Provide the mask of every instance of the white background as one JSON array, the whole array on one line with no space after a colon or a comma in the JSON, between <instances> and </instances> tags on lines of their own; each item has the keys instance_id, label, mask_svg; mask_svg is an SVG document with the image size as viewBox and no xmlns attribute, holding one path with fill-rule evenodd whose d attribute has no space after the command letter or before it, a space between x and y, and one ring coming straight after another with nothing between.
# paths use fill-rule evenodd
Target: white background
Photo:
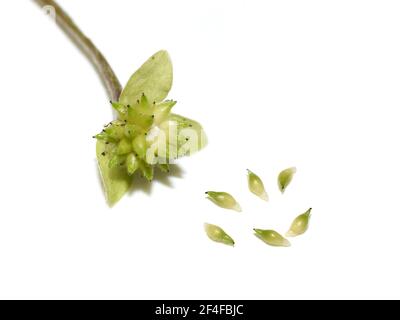
<instances>
[{"instance_id":1,"label":"white background","mask_svg":"<svg viewBox=\"0 0 400 320\"><path fill-rule=\"evenodd\" d=\"M105 54L123 83L152 54L160 49L168 49L174 64L174 86L169 97L179 101L174 111L202 122L209 138L209 147L194 156L180 160L181 177L161 178L151 185L138 181L133 192L111 210L106 206L95 164L95 142L91 137L113 118L108 100L94 71L84 58L53 24L29 1L0 1L1 48L0 53L1 123L0 196L0 298L111 298L134 299L161 298L179 299L250 298L260 299L301 298L400 298L399 226L400 222L399 183L400 31L400 1L339 1L210 1L133 1L65 0L60 2ZM272 228L285 233L293 218L311 206L314 210L310 228L305 235L292 240L291 248L271 248L252 235L252 227ZM220 209L204 198L206 190L228 191L238 199L243 208L242 213ZM234 248L211 242L203 232L203 222L219 224L237 241ZM271 199L267 204L247 191L246 167L263 178ZM278 191L275 179L279 171L291 165L299 168L294 180L283 197Z\"/></svg>"}]
</instances>

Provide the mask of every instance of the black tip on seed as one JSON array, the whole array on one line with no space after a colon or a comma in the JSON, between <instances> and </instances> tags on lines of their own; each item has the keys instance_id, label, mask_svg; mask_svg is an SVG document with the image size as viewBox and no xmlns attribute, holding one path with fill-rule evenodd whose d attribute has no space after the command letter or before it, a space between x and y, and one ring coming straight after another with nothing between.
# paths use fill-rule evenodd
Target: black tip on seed
<instances>
[{"instance_id":1,"label":"black tip on seed","mask_svg":"<svg viewBox=\"0 0 400 320\"><path fill-rule=\"evenodd\" d=\"M101 155L104 156L107 154L104 152L102 152Z\"/></svg>"},{"instance_id":2,"label":"black tip on seed","mask_svg":"<svg viewBox=\"0 0 400 320\"><path fill-rule=\"evenodd\" d=\"M154 118L156 116L154 114L150 117Z\"/></svg>"},{"instance_id":3,"label":"black tip on seed","mask_svg":"<svg viewBox=\"0 0 400 320\"><path fill-rule=\"evenodd\" d=\"M205 192L205 194L208 194L208 192Z\"/></svg>"}]
</instances>

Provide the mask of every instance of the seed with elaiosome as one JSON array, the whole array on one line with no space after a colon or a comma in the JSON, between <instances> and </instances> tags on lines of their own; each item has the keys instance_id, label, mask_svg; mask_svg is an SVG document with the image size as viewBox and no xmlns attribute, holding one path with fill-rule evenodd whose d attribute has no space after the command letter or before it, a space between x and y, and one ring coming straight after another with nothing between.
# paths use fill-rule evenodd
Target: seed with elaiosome
<instances>
[{"instance_id":1,"label":"seed with elaiosome","mask_svg":"<svg viewBox=\"0 0 400 320\"><path fill-rule=\"evenodd\" d=\"M223 208L235 210L239 212L241 211L241 208L239 204L235 199L233 196L228 193L224 192L208 191L204 193L206 193L209 199L217 205Z\"/></svg>"},{"instance_id":2,"label":"seed with elaiosome","mask_svg":"<svg viewBox=\"0 0 400 320\"><path fill-rule=\"evenodd\" d=\"M216 242L222 243L228 245L234 246L234 241L223 229L218 226L206 223L205 222L204 227L208 237L212 240Z\"/></svg>"},{"instance_id":3,"label":"seed with elaiosome","mask_svg":"<svg viewBox=\"0 0 400 320\"><path fill-rule=\"evenodd\" d=\"M254 173L248 169L247 168L248 174L248 186L250 191L262 199L266 201L268 201L268 196L265 190L262 180Z\"/></svg>"},{"instance_id":4,"label":"seed with elaiosome","mask_svg":"<svg viewBox=\"0 0 400 320\"><path fill-rule=\"evenodd\" d=\"M283 193L292 180L293 177L296 172L297 171L295 167L291 167L280 172L280 173L278 176L278 184L279 190Z\"/></svg>"},{"instance_id":5,"label":"seed with elaiosome","mask_svg":"<svg viewBox=\"0 0 400 320\"><path fill-rule=\"evenodd\" d=\"M300 215L294 219L289 230L286 234L286 236L291 237L297 236L302 234L306 232L308 228L311 215L311 212L312 208L309 208L306 212Z\"/></svg>"},{"instance_id":6,"label":"seed with elaiosome","mask_svg":"<svg viewBox=\"0 0 400 320\"><path fill-rule=\"evenodd\" d=\"M277 232L273 230L253 229L257 237L269 245L273 246L277 246L288 247L291 245L290 242Z\"/></svg>"}]
</instances>

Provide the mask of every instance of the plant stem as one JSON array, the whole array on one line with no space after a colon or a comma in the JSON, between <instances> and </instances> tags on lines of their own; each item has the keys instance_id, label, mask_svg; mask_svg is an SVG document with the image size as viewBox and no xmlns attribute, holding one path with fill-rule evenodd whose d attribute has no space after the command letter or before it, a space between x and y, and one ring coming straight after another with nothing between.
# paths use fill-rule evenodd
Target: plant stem
<instances>
[{"instance_id":1,"label":"plant stem","mask_svg":"<svg viewBox=\"0 0 400 320\"><path fill-rule=\"evenodd\" d=\"M49 8L50 10L54 10L56 23L60 28L75 44L86 56L95 68L100 77L107 92L109 99L113 101L118 101L122 88L119 81L111 67L103 55L96 47L90 39L86 37L83 33L62 8L54 0L32 0L42 8Z\"/></svg>"}]
</instances>

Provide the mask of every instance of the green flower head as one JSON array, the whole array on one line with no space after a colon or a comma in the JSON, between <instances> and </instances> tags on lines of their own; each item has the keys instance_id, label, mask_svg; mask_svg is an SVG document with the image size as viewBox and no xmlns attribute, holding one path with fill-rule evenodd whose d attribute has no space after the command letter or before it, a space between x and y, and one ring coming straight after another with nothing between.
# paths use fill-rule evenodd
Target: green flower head
<instances>
[{"instance_id":1,"label":"green flower head","mask_svg":"<svg viewBox=\"0 0 400 320\"><path fill-rule=\"evenodd\" d=\"M172 85L172 65L168 53L164 51L159 51L144 63L133 75L122 92L119 101L110 102L117 113L117 119L106 125L102 131L94 137L97 139L97 156L101 175L107 199L110 205L115 204L126 192L132 184L133 174L138 171L150 182L153 178L155 166L164 171L169 171L169 164L180 157L194 153L206 145L206 138L200 124L194 121L172 113L171 112L177 101L165 100Z\"/></svg>"}]
</instances>

